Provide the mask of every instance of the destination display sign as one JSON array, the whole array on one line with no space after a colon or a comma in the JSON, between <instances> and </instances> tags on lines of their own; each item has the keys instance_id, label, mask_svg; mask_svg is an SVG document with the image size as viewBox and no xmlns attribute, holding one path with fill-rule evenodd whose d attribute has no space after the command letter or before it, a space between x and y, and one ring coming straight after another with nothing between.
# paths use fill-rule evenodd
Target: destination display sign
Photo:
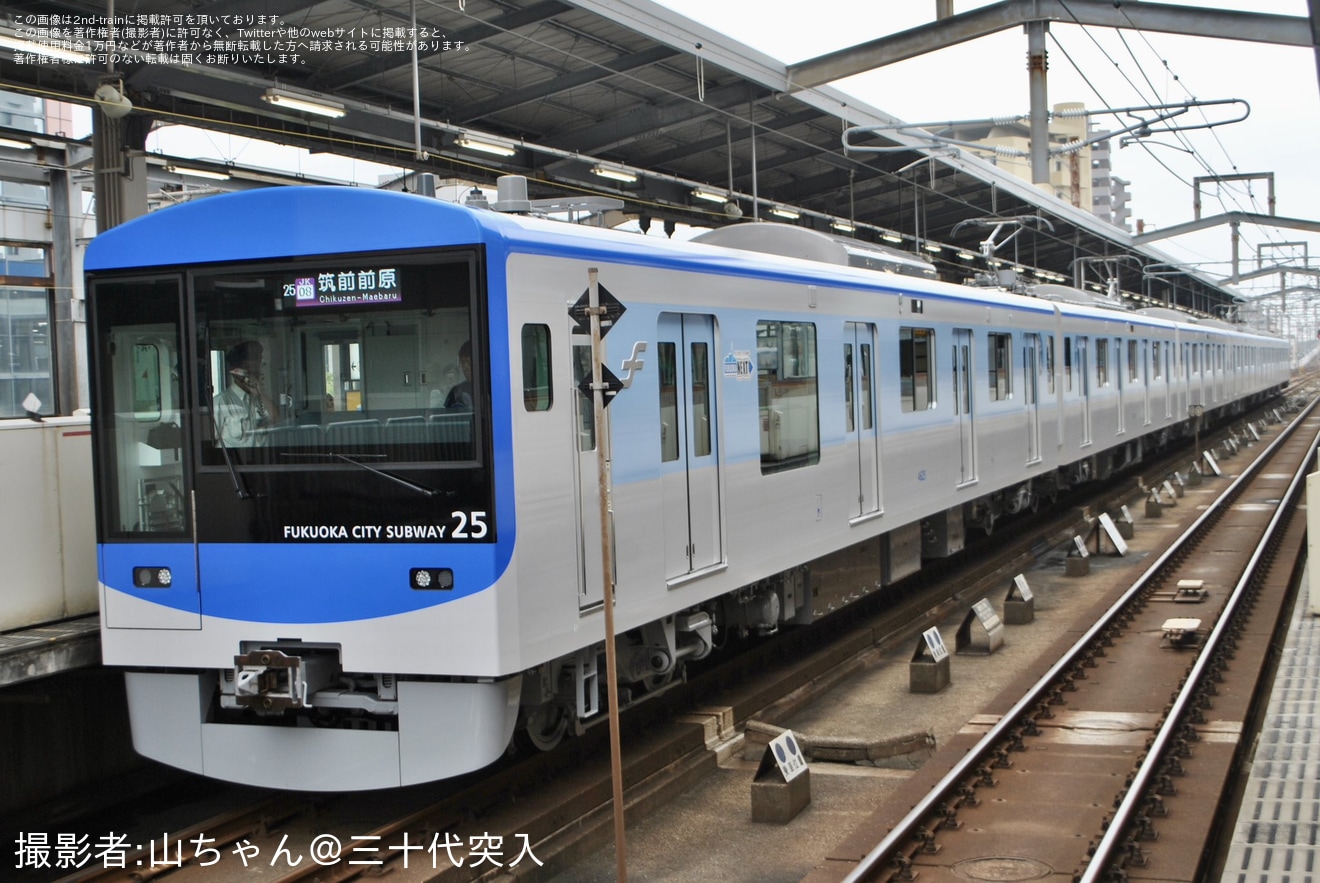
<instances>
[{"instance_id":1,"label":"destination display sign","mask_svg":"<svg viewBox=\"0 0 1320 883\"><path fill-rule=\"evenodd\" d=\"M402 302L402 293L397 268L364 268L322 272L314 275L298 277L284 286L283 297L292 299L296 307L333 307Z\"/></svg>"}]
</instances>

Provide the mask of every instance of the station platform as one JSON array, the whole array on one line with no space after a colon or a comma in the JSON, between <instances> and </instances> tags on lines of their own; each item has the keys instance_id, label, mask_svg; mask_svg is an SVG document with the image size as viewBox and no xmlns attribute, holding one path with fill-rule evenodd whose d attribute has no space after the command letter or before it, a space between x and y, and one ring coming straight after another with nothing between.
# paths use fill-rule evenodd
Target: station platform
<instances>
[{"instance_id":1,"label":"station platform","mask_svg":"<svg viewBox=\"0 0 1320 883\"><path fill-rule=\"evenodd\" d=\"M1320 732L1315 725L1320 709L1320 618L1313 614L1306 587L1310 584L1309 566L1299 591L1265 715L1251 761L1250 771L1221 880L1225 883L1275 883L1316 879L1320 863Z\"/></svg>"},{"instance_id":2,"label":"station platform","mask_svg":"<svg viewBox=\"0 0 1320 883\"><path fill-rule=\"evenodd\" d=\"M96 614L49 624L0 633L0 688L76 669L97 666L101 663L99 618Z\"/></svg>"}]
</instances>

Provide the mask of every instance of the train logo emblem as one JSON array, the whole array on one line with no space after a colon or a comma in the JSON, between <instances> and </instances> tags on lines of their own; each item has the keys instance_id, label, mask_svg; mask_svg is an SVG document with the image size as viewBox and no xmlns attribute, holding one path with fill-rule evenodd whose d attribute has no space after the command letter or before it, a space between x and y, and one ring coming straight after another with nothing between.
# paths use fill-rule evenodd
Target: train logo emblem
<instances>
[{"instance_id":1,"label":"train logo emblem","mask_svg":"<svg viewBox=\"0 0 1320 883\"><path fill-rule=\"evenodd\" d=\"M753 380L753 374L751 368L751 355L749 350L735 350L725 356L722 363L723 375L740 381Z\"/></svg>"}]
</instances>

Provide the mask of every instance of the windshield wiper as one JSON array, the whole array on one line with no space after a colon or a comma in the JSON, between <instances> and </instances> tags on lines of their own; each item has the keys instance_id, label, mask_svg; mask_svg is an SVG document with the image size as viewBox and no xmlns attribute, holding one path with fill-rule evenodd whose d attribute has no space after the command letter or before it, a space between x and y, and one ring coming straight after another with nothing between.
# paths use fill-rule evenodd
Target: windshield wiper
<instances>
[{"instance_id":1,"label":"windshield wiper","mask_svg":"<svg viewBox=\"0 0 1320 883\"><path fill-rule=\"evenodd\" d=\"M211 419L211 424L215 433L215 438L221 451L231 477L232 482L237 495L240 500L254 499L254 495L248 490L235 464L229 447L225 442L216 418L214 400L211 398L209 407Z\"/></svg>"},{"instance_id":2,"label":"windshield wiper","mask_svg":"<svg viewBox=\"0 0 1320 883\"><path fill-rule=\"evenodd\" d=\"M453 491L441 491L404 478L400 476L375 467L352 456L336 452L325 453L284 453L280 456L291 458L309 458L332 459L350 463L363 469L416 492L430 498L442 495L454 496ZM363 456L384 457L383 453L376 455L358 455Z\"/></svg>"},{"instance_id":3,"label":"windshield wiper","mask_svg":"<svg viewBox=\"0 0 1320 883\"><path fill-rule=\"evenodd\" d=\"M253 499L254 495L248 490L241 476L236 467L229 448L222 440L220 445L224 459L228 468L234 488L237 494L238 498L242 500Z\"/></svg>"}]
</instances>

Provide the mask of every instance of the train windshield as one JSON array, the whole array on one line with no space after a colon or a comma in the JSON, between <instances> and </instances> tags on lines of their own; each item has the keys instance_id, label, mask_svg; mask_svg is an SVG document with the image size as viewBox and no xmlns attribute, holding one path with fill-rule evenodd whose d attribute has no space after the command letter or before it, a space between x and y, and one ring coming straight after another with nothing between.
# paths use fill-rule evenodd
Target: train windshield
<instances>
[{"instance_id":1,"label":"train windshield","mask_svg":"<svg viewBox=\"0 0 1320 883\"><path fill-rule=\"evenodd\" d=\"M473 432L482 400L474 387L473 312L470 264L464 261L418 265L378 258L289 269L198 274L193 280L196 350L201 388L200 454L202 466L226 467L230 464L290 466L324 463L465 463L478 459Z\"/></svg>"},{"instance_id":2,"label":"train windshield","mask_svg":"<svg viewBox=\"0 0 1320 883\"><path fill-rule=\"evenodd\" d=\"M489 382L479 255L470 250L385 254L208 267L150 277L97 279L91 289L92 322L97 340L97 388L94 394L104 535L128 538L150 535L234 542L288 539L290 527L336 523L345 510L377 512L382 523L432 523L435 508L487 513L493 504L489 478Z\"/></svg>"}]
</instances>

